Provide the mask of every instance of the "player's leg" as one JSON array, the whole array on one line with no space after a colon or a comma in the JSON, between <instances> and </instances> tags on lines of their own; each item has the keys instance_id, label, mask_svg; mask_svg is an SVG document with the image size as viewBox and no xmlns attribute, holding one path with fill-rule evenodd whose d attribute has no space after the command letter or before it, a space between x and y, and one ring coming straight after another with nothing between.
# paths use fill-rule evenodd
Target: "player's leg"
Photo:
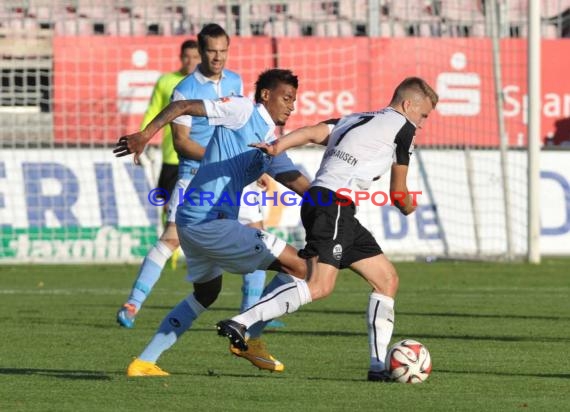
<instances>
[{"instance_id":1,"label":"player's leg","mask_svg":"<svg viewBox=\"0 0 570 412\"><path fill-rule=\"evenodd\" d=\"M140 355L129 366L127 370L127 376L164 376L156 370L157 368L156 363L159 357L167 350L174 345L181 335L191 327L194 320L212 304L216 299L221 289L222 279L221 275L216 278L202 284L195 284L195 292L189 295L175 306L162 321L157 331L149 343Z\"/></svg>"},{"instance_id":2,"label":"player's leg","mask_svg":"<svg viewBox=\"0 0 570 412\"><path fill-rule=\"evenodd\" d=\"M371 286L373 290L370 294L367 315L370 356L370 366L368 380L386 380L385 367L385 358L394 327L394 300L397 292L399 280L395 268L382 252L372 235L365 229L361 227L356 231L359 233L355 241L356 245L352 252L350 268L364 278Z\"/></svg>"},{"instance_id":3,"label":"player's leg","mask_svg":"<svg viewBox=\"0 0 570 412\"><path fill-rule=\"evenodd\" d=\"M345 243L344 238L351 233L350 228L344 224L354 215L353 211L333 204L323 207L319 201L323 194L318 191L310 192L314 199L314 203L307 202L302 205L302 219L307 235L307 246L298 254L306 258L301 260L304 271L309 274L305 279L297 279L293 282L278 287L268 294L261 297L260 302L245 312L232 318L228 328L238 325L247 328L260 321L264 322L287 313L291 313L295 311L301 306L314 300L328 296L334 288L342 256L342 248ZM292 247L288 246L273 264L269 268L295 275L299 258ZM251 333L259 334L257 325ZM240 344L239 333L236 333L237 344ZM221 321L223 327L225 321Z\"/></svg>"},{"instance_id":4,"label":"player's leg","mask_svg":"<svg viewBox=\"0 0 570 412\"><path fill-rule=\"evenodd\" d=\"M175 223L175 217L180 195L188 184L188 180L179 180L169 203L169 211L168 222L163 233L158 241L150 250L143 261L132 287L128 300L117 313L117 322L122 326L128 328L134 327L135 318L143 304L150 294L154 286L160 277L163 269L167 261L180 244Z\"/></svg>"},{"instance_id":5,"label":"player's leg","mask_svg":"<svg viewBox=\"0 0 570 412\"><path fill-rule=\"evenodd\" d=\"M128 328L134 327L135 318L143 304L150 294L154 286L160 277L163 269L167 261L172 255L174 250L179 247L178 239L176 233L176 225L173 223L168 223L158 242L153 246L147 254L140 268L132 287L127 301L117 313L117 322L122 326Z\"/></svg>"},{"instance_id":6,"label":"player's leg","mask_svg":"<svg viewBox=\"0 0 570 412\"><path fill-rule=\"evenodd\" d=\"M214 279L204 283L194 285L194 292L177 304L162 321L157 332L149 344L141 354L138 359L149 362L156 362L160 355L174 344L182 334L188 330L191 326L193 321L215 301L221 289L222 281L221 275Z\"/></svg>"},{"instance_id":7,"label":"player's leg","mask_svg":"<svg viewBox=\"0 0 570 412\"><path fill-rule=\"evenodd\" d=\"M264 342L261 339L261 333L264 328L273 325L273 327L280 327L284 326L282 322L274 324L280 320L274 320L267 322L259 322L258 326L253 335L249 333L247 338L248 350L244 351L230 344L229 349L233 355L249 360L254 365L261 369L265 369L273 371L282 372L286 367L268 352ZM258 269L244 275L242 286L242 296L240 308L240 312L243 312L258 302L265 289L265 270ZM242 201L242 205L240 209L238 221L243 224L255 229L263 229L263 218L259 205L248 205ZM271 288L275 286L275 282L271 282L267 287ZM244 188L244 194L248 192Z\"/></svg>"},{"instance_id":8,"label":"player's leg","mask_svg":"<svg viewBox=\"0 0 570 412\"><path fill-rule=\"evenodd\" d=\"M261 207L261 201L260 196L263 186L254 181L248 185L243 189L238 219L241 224L246 225L252 228L263 230L263 215ZM246 274L243 276L242 293L242 299L239 312L243 312L257 302L261 296L265 285L266 274L264 270L258 269L254 271Z\"/></svg>"},{"instance_id":9,"label":"player's leg","mask_svg":"<svg viewBox=\"0 0 570 412\"><path fill-rule=\"evenodd\" d=\"M165 191L168 195L170 200L173 196L177 196L175 200L179 200L179 193L175 193L175 191L179 190L185 185L189 184L183 180L181 186L177 188L178 176L178 164L171 164L163 163L162 165L157 187ZM170 214L170 205L166 203L163 209L163 223L165 228L169 221L172 221L171 216L174 218L176 211L176 207ZM180 254L180 247L176 247L173 251L169 259L171 268L176 269Z\"/></svg>"},{"instance_id":10,"label":"player's leg","mask_svg":"<svg viewBox=\"0 0 570 412\"><path fill-rule=\"evenodd\" d=\"M329 264L317 262L317 258L313 257L309 260L305 260L308 272L313 265L317 267L307 281L289 276L284 273L279 273L270 284L258 303L254 305L248 310L233 317L229 320L231 327L243 330L242 335L246 332L255 337L260 336L263 329L268 322L275 318L297 311L300 307L313 301L328 296L334 288L339 269ZM243 345L243 340L238 336L234 344L239 347ZM221 321L222 326L227 321Z\"/></svg>"},{"instance_id":11,"label":"player's leg","mask_svg":"<svg viewBox=\"0 0 570 412\"><path fill-rule=\"evenodd\" d=\"M257 302L261 296L265 285L266 272L263 270L257 270L247 274L243 276L242 293L242 299L240 307L240 311L243 311L247 309Z\"/></svg>"},{"instance_id":12,"label":"player's leg","mask_svg":"<svg viewBox=\"0 0 570 412\"><path fill-rule=\"evenodd\" d=\"M286 284L295 282L294 278L288 274L282 273L277 273L267 285L263 290L262 297L266 297L277 289ZM251 339L256 339L260 338L263 332L267 327L271 327L272 322L277 321L274 319L270 321L259 321L250 326L247 330L247 336Z\"/></svg>"},{"instance_id":13,"label":"player's leg","mask_svg":"<svg viewBox=\"0 0 570 412\"><path fill-rule=\"evenodd\" d=\"M194 253L184 246L184 252L188 262L188 274L187 279L194 284L194 292L177 304L162 321L156 333L141 354L129 366L127 370L127 376L164 376L165 372L155 365L162 353L174 345L181 335L191 327L194 320L214 302L221 291L222 281L222 270L209 259L203 256L200 252Z\"/></svg>"},{"instance_id":14,"label":"player's leg","mask_svg":"<svg viewBox=\"0 0 570 412\"><path fill-rule=\"evenodd\" d=\"M286 246L285 242L274 235L261 230L245 226L234 220L221 219L194 226L189 229L179 228L183 250L187 249L186 244L193 245L197 254L201 252L205 254L220 267L229 272L236 273L247 273L257 269L266 269L282 252ZM261 340L253 338L249 340L249 350L231 350L233 354L245 358L259 368L274 371L282 371L285 367L269 353ZM291 254L302 263L301 259L297 257L293 248Z\"/></svg>"},{"instance_id":15,"label":"player's leg","mask_svg":"<svg viewBox=\"0 0 570 412\"><path fill-rule=\"evenodd\" d=\"M266 274L265 270L258 269L243 276L242 293L242 299L239 312L243 312L258 302L263 293L265 293L265 286ZM249 204L242 199L238 220L241 223L255 229L264 230L263 219L259 198L256 204ZM277 328L284 327L284 323L277 319L275 319L264 325L264 327ZM250 193L247 189L254 185L252 192L257 193L257 182L253 182L244 189L244 194Z\"/></svg>"},{"instance_id":16,"label":"player's leg","mask_svg":"<svg viewBox=\"0 0 570 412\"><path fill-rule=\"evenodd\" d=\"M165 199L167 195L169 200L174 192L178 178L178 165L174 164L162 163L161 169L158 181L157 188L161 189L165 192L165 196L157 196ZM169 209L167 201L163 208L163 222L165 226L168 219L168 211Z\"/></svg>"},{"instance_id":17,"label":"player's leg","mask_svg":"<svg viewBox=\"0 0 570 412\"><path fill-rule=\"evenodd\" d=\"M240 312L246 310L259 300L263 291L265 284L266 273L265 270L258 269L254 271L246 274L243 276L242 291L242 299L240 307ZM262 216L260 217L259 206L252 206L242 205L240 208L239 221L243 224L245 224L254 229L263 229ZM253 215L258 213L259 215Z\"/></svg>"},{"instance_id":18,"label":"player's leg","mask_svg":"<svg viewBox=\"0 0 570 412\"><path fill-rule=\"evenodd\" d=\"M193 226L189 229L180 227L181 243L185 252L189 245L194 246L196 254L200 252L206 254L222 268L230 273L247 273L259 269L265 269L281 255L286 247L286 243L274 235L264 231L245 226L234 220L220 219ZM247 345L239 347L243 352L233 353L247 359L259 368L275 371L283 371L283 364L268 353L263 343L258 339L251 339L249 350L247 350ZM298 257L294 248L289 247L288 254L298 262L290 264L289 268L300 276L301 268L306 266L303 260ZM245 343L247 337L242 336Z\"/></svg>"},{"instance_id":19,"label":"player's leg","mask_svg":"<svg viewBox=\"0 0 570 412\"><path fill-rule=\"evenodd\" d=\"M319 279L314 269L317 265L317 258L305 259L298 258L295 248L288 245L269 268L280 272L268 286L268 293L263 295L259 302L246 311L232 318L218 322L218 334L229 338L231 344L241 350L247 350L246 331L253 326L250 336L259 336L264 326L273 319L296 311L302 306L312 301L308 283L302 278L309 274L309 283L314 279ZM289 272L292 276L285 274Z\"/></svg>"},{"instance_id":20,"label":"player's leg","mask_svg":"<svg viewBox=\"0 0 570 412\"><path fill-rule=\"evenodd\" d=\"M247 344L247 349L237 347L230 343L229 350L234 356L245 358L255 366L261 369L277 372L282 372L285 368L284 364L273 356L267 349L265 342L261 338L261 334L266 327L271 327L272 322L277 320L271 320L264 322L259 322L254 325L244 338ZM267 289L271 290L293 280L289 275L279 274L268 284Z\"/></svg>"}]
</instances>

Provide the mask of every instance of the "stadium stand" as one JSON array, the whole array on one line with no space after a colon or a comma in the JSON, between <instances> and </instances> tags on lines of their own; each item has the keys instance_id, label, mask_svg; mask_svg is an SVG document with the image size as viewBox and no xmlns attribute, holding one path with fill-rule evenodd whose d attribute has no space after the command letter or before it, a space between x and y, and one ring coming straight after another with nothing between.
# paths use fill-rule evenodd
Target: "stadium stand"
<instances>
[{"instance_id":1,"label":"stadium stand","mask_svg":"<svg viewBox=\"0 0 570 412\"><path fill-rule=\"evenodd\" d=\"M444 29L441 34L454 37L481 37L485 35L485 18L483 12L483 5L481 0L447 0L441 2L440 16Z\"/></svg>"},{"instance_id":2,"label":"stadium stand","mask_svg":"<svg viewBox=\"0 0 570 412\"><path fill-rule=\"evenodd\" d=\"M296 37L302 35L302 28L300 23L293 17L289 15L282 13L270 18L264 23L263 30L263 34L268 36L281 37Z\"/></svg>"},{"instance_id":3,"label":"stadium stand","mask_svg":"<svg viewBox=\"0 0 570 412\"><path fill-rule=\"evenodd\" d=\"M273 36L305 36L309 35L337 37L368 35L370 21L368 0L313 1L309 0L166 0L162 1L136 0L13 0L3 2L0 6L0 35L48 36L53 34L60 35L111 35L120 36L196 34L205 23L214 22L223 25L230 34L246 36L252 35ZM377 0L380 11L377 19L381 36L422 36L481 37L489 34L488 22L485 15L485 2L481 0ZM570 0L545 0L540 4L543 15L542 28L544 38L570 37ZM500 0L501 34L506 37L524 37L528 0Z\"/></svg>"},{"instance_id":4,"label":"stadium stand","mask_svg":"<svg viewBox=\"0 0 570 412\"><path fill-rule=\"evenodd\" d=\"M50 115L52 58L51 39L55 36L98 36L195 35L203 25L212 22L220 23L231 35L248 36L296 37L305 36L334 37L367 36L372 22L377 22L377 34L382 37L406 37L410 36L433 37L479 37L489 35L489 21L483 0L378 0L374 2L378 15L371 17L370 0L313 1L309 0L167 0L161 1L139 0L12 0L0 2L0 52L2 56L2 110L0 118L5 126L0 132L0 142L5 145L18 146L17 135L29 125L34 131L27 141L28 145L41 145L52 140L52 119ZM570 37L570 0L545 0L541 2L542 20L542 35L546 38ZM500 0L499 14L500 32L502 37L525 37L528 0Z\"/></svg>"},{"instance_id":5,"label":"stadium stand","mask_svg":"<svg viewBox=\"0 0 570 412\"><path fill-rule=\"evenodd\" d=\"M425 37L441 35L441 21L439 17L434 15L434 6L432 1L420 0L412 0L405 2L395 0L391 0L388 5L389 15L403 27L405 34Z\"/></svg>"}]
</instances>

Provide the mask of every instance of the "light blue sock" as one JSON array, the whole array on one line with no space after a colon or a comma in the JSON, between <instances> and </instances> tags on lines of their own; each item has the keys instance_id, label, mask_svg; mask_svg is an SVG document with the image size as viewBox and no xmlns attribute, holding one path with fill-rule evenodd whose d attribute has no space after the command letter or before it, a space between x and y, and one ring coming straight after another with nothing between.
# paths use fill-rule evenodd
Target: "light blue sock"
<instances>
[{"instance_id":1,"label":"light blue sock","mask_svg":"<svg viewBox=\"0 0 570 412\"><path fill-rule=\"evenodd\" d=\"M258 301L262 294L264 289L266 273L262 270L257 270L253 272L243 276L242 295L242 299L240 309L240 313L246 310Z\"/></svg>"},{"instance_id":2,"label":"light blue sock","mask_svg":"<svg viewBox=\"0 0 570 412\"><path fill-rule=\"evenodd\" d=\"M138 311L152 290L159 278L167 260L173 253L164 242L158 241L156 245L149 251L142 264L136 279L134 283L129 297L126 303L134 304Z\"/></svg>"},{"instance_id":3,"label":"light blue sock","mask_svg":"<svg viewBox=\"0 0 570 412\"><path fill-rule=\"evenodd\" d=\"M262 301L263 297L270 293L274 290L281 286L294 281L294 280L291 276L284 273L278 273L265 288L261 297ZM261 335L264 329L270 321L261 321L254 324L249 328L247 332L250 338L259 338Z\"/></svg>"},{"instance_id":4,"label":"light blue sock","mask_svg":"<svg viewBox=\"0 0 570 412\"><path fill-rule=\"evenodd\" d=\"M205 309L195 298L193 293L177 305L163 320L157 332L139 357L139 359L150 362L156 362L162 353L171 347L183 333L189 329L194 321Z\"/></svg>"}]
</instances>

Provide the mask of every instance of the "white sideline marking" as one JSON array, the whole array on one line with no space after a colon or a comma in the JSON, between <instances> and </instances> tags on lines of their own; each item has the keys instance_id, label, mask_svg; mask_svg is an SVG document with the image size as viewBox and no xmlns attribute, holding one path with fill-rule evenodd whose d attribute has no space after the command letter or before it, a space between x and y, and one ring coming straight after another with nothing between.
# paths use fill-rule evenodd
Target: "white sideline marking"
<instances>
[{"instance_id":1,"label":"white sideline marking","mask_svg":"<svg viewBox=\"0 0 570 412\"><path fill-rule=\"evenodd\" d=\"M9 295L27 294L64 295L70 295L83 293L88 294L100 295L109 294L128 294L130 290L124 289L87 289L83 288L79 289L46 289L39 288L35 289L0 289L0 294Z\"/></svg>"},{"instance_id":2,"label":"white sideline marking","mask_svg":"<svg viewBox=\"0 0 570 412\"><path fill-rule=\"evenodd\" d=\"M103 295L127 295L130 293L130 289L112 289L90 288L76 288L60 289L38 288L36 289L0 289L0 295L69 295L80 294ZM188 292L157 291L153 291L153 294L167 295L176 295L185 296L192 291L190 287ZM219 295L227 295L229 296L238 294L235 292L223 292Z\"/></svg>"}]
</instances>

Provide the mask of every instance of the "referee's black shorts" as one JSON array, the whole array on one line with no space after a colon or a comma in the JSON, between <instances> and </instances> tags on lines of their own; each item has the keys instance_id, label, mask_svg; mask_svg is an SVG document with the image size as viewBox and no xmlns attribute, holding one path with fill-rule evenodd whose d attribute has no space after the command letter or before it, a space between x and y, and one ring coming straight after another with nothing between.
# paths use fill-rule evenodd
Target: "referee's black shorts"
<instances>
[{"instance_id":1,"label":"referee's black shorts","mask_svg":"<svg viewBox=\"0 0 570 412\"><path fill-rule=\"evenodd\" d=\"M306 232L306 246L298 252L300 257L307 258L319 255L319 261L343 269L360 260L381 254L382 250L371 233L355 218L355 206L353 202L348 203L346 198L340 198L331 190L317 186L310 189L304 196L301 211L301 219Z\"/></svg>"},{"instance_id":2,"label":"referee's black shorts","mask_svg":"<svg viewBox=\"0 0 570 412\"><path fill-rule=\"evenodd\" d=\"M178 165L175 165L163 163L162 164L157 187L164 190L171 196L178 178Z\"/></svg>"}]
</instances>

